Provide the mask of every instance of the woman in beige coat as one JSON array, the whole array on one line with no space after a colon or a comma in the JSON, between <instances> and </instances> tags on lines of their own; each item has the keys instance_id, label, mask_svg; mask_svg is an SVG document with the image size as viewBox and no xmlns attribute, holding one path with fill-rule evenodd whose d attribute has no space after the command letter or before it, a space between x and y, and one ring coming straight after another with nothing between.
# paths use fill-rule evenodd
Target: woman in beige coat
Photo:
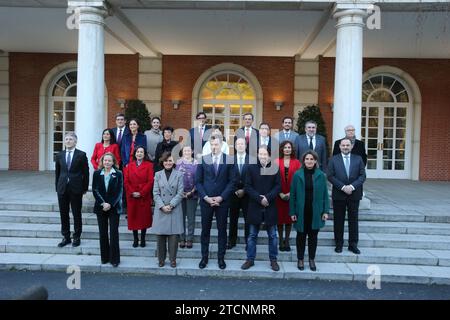
<instances>
[{"instance_id":1,"label":"woman in beige coat","mask_svg":"<svg viewBox=\"0 0 450 320\"><path fill-rule=\"evenodd\" d=\"M163 267L165 263L168 242L169 259L171 267L176 268L176 259L179 235L183 233L183 213L181 203L184 191L183 176L181 172L174 170L175 166L173 158L169 153L164 153L161 158L160 164L164 169L155 173L153 192L155 207L154 211L153 224L150 232L157 235L157 252L159 263L159 267Z\"/></svg>"}]
</instances>

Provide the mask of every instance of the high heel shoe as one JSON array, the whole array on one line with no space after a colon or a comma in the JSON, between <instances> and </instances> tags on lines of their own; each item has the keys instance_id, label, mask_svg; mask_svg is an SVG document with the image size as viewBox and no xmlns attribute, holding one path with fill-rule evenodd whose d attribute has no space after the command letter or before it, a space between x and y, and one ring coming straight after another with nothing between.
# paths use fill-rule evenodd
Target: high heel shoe
<instances>
[{"instance_id":1,"label":"high heel shoe","mask_svg":"<svg viewBox=\"0 0 450 320\"><path fill-rule=\"evenodd\" d=\"M170 263L170 265L172 268L176 268L176 260L172 260Z\"/></svg>"},{"instance_id":2,"label":"high heel shoe","mask_svg":"<svg viewBox=\"0 0 450 320\"><path fill-rule=\"evenodd\" d=\"M316 268L315 261L311 259L309 261L310 270L312 271L316 271Z\"/></svg>"},{"instance_id":3,"label":"high heel shoe","mask_svg":"<svg viewBox=\"0 0 450 320\"><path fill-rule=\"evenodd\" d=\"M299 270L303 271L304 269L304 260L298 260L298 262L297 266Z\"/></svg>"}]
</instances>

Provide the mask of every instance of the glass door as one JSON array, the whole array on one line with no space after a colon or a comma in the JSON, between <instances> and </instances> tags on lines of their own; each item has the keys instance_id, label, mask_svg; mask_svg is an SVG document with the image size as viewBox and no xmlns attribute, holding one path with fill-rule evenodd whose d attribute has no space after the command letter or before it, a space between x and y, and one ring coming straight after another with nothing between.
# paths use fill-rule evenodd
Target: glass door
<instances>
[{"instance_id":1,"label":"glass door","mask_svg":"<svg viewBox=\"0 0 450 320\"><path fill-rule=\"evenodd\" d=\"M366 146L368 156L367 167L367 176L370 178L383 178L406 179L410 179L409 156L409 133L407 129L408 119L407 109L408 104L396 103L397 104L385 103L364 103L362 110L362 130L361 134Z\"/></svg>"}]
</instances>

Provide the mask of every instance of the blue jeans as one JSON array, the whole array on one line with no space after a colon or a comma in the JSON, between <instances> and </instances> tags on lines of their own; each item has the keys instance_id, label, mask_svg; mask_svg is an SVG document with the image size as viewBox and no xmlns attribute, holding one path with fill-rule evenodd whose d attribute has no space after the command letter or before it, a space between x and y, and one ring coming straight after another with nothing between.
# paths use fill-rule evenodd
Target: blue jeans
<instances>
[{"instance_id":1,"label":"blue jeans","mask_svg":"<svg viewBox=\"0 0 450 320\"><path fill-rule=\"evenodd\" d=\"M249 235L247 245L247 260L254 262L256 256L256 249L257 239L261 224L260 225L249 224ZM277 260L278 248L278 240L277 236L276 225L271 226L266 226L267 232L269 239L268 248L269 246L269 257L271 261Z\"/></svg>"}]
</instances>

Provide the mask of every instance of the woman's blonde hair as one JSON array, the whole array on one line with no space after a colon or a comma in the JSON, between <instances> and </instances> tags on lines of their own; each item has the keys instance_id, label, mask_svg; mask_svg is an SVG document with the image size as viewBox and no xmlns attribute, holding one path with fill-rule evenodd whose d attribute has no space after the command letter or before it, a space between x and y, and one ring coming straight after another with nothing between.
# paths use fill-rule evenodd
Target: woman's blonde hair
<instances>
[{"instance_id":1,"label":"woman's blonde hair","mask_svg":"<svg viewBox=\"0 0 450 320\"><path fill-rule=\"evenodd\" d=\"M101 156L99 164L98 169L101 169L100 170L104 168L103 164L103 160L105 156L111 156L113 160L113 167L117 169L117 160L114 155L113 153L109 152L106 153Z\"/></svg>"}]
</instances>

